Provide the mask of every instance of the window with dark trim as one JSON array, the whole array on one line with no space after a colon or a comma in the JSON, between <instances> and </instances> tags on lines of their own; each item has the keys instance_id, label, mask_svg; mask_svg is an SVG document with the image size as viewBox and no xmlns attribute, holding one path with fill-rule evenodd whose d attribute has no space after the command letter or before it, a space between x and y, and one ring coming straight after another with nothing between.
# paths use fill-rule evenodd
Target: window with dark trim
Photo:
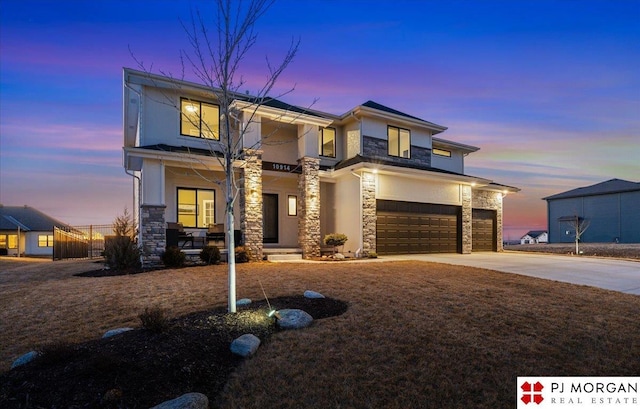
<instances>
[{"instance_id":1,"label":"window with dark trim","mask_svg":"<svg viewBox=\"0 0 640 409\"><path fill-rule=\"evenodd\" d=\"M450 158L452 154L451 151L437 148L433 148L432 151L433 154L439 156L445 157L449 157Z\"/></svg>"},{"instance_id":2,"label":"window with dark trim","mask_svg":"<svg viewBox=\"0 0 640 409\"><path fill-rule=\"evenodd\" d=\"M388 126L388 155L393 156L404 158L410 158L411 144L410 130L392 126Z\"/></svg>"},{"instance_id":3,"label":"window with dark trim","mask_svg":"<svg viewBox=\"0 0 640 409\"><path fill-rule=\"evenodd\" d=\"M215 224L215 191L211 190L191 188L177 188L177 222L182 224L184 227L197 228L206 228L211 225Z\"/></svg>"},{"instance_id":4,"label":"window with dark trim","mask_svg":"<svg viewBox=\"0 0 640 409\"><path fill-rule=\"evenodd\" d=\"M209 139L219 140L219 106L203 102L181 98L181 110L180 133L182 135L204 138Z\"/></svg>"},{"instance_id":5,"label":"window with dark trim","mask_svg":"<svg viewBox=\"0 0 640 409\"><path fill-rule=\"evenodd\" d=\"M320 133L319 142L319 154L322 156L336 158L336 132L335 128L322 128Z\"/></svg>"}]
</instances>

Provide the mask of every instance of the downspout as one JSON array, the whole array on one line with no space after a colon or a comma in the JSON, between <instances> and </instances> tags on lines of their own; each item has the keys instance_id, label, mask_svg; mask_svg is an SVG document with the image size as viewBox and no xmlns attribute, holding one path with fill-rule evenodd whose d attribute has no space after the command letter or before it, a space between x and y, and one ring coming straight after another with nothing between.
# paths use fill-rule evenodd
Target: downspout
<instances>
[{"instance_id":1,"label":"downspout","mask_svg":"<svg viewBox=\"0 0 640 409\"><path fill-rule=\"evenodd\" d=\"M137 205L137 226L138 230L137 234L138 238L138 246L141 250L143 247L142 234L140 230L141 216L141 207ZM125 167L125 173L133 178L137 179L138 183L138 195L140 198L141 192L141 178L133 173L129 173L129 172ZM133 207L136 208L135 195L135 190L132 194L132 199ZM142 264L143 260L142 261L143 254L140 255L141 259L140 261Z\"/></svg>"}]
</instances>

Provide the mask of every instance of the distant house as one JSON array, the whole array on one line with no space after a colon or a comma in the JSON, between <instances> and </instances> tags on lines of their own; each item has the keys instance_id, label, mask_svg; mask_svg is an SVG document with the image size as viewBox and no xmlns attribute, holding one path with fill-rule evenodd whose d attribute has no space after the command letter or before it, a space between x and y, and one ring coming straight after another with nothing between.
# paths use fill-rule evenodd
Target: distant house
<instances>
[{"instance_id":1,"label":"distant house","mask_svg":"<svg viewBox=\"0 0 640 409\"><path fill-rule=\"evenodd\" d=\"M533 244L548 243L548 235L547 231L541 230L533 230L535 231L530 231L521 238L520 244Z\"/></svg>"},{"instance_id":2,"label":"distant house","mask_svg":"<svg viewBox=\"0 0 640 409\"><path fill-rule=\"evenodd\" d=\"M593 185L579 188L544 198L547 202L549 243L573 242L575 238L575 232L569 220L585 220L589 225L581 238L581 242L601 242L640 243L640 183L617 179L613 179Z\"/></svg>"},{"instance_id":3,"label":"distant house","mask_svg":"<svg viewBox=\"0 0 640 409\"><path fill-rule=\"evenodd\" d=\"M0 255L18 255L18 254L30 256L52 256L53 252L54 226L65 226L67 225L31 207L25 206L4 206L0 205Z\"/></svg>"}]
</instances>

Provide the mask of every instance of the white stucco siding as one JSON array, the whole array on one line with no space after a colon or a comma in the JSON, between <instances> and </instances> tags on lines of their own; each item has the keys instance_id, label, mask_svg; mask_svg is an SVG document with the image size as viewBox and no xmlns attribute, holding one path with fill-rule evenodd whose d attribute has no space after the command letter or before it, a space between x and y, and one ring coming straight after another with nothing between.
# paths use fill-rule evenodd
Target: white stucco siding
<instances>
[{"instance_id":1,"label":"white stucco siding","mask_svg":"<svg viewBox=\"0 0 640 409\"><path fill-rule=\"evenodd\" d=\"M261 148L263 152L262 160L265 161L289 164L297 164L298 155L298 139L297 141L298 131L297 126L278 123L271 121L263 120L262 125L262 136L263 140Z\"/></svg>"},{"instance_id":2,"label":"white stucco siding","mask_svg":"<svg viewBox=\"0 0 640 409\"><path fill-rule=\"evenodd\" d=\"M432 154L431 161L431 166L435 168L463 174L464 173L463 156L461 152L452 151L448 149L447 150L451 151L451 157L447 157L434 154Z\"/></svg>"},{"instance_id":3,"label":"white stucco siding","mask_svg":"<svg viewBox=\"0 0 640 409\"><path fill-rule=\"evenodd\" d=\"M431 149L432 144L430 131L422 129L417 129L401 122L387 121L367 117L362 119L362 135L387 140L387 126L393 126L409 130L411 134L411 145L414 146Z\"/></svg>"},{"instance_id":4,"label":"white stucco siding","mask_svg":"<svg viewBox=\"0 0 640 409\"><path fill-rule=\"evenodd\" d=\"M39 235L53 235L53 231L32 231L25 234L24 243L20 244L25 246L21 248L21 252L24 252L25 255L40 256L49 255L53 256L53 246L47 247L39 247Z\"/></svg>"},{"instance_id":5,"label":"white stucco siding","mask_svg":"<svg viewBox=\"0 0 640 409\"><path fill-rule=\"evenodd\" d=\"M354 175L348 174L338 179L335 185L335 197L338 198L335 204L335 231L326 233L342 233L348 236L348 240L344 247L344 252L350 252L354 253L357 249L362 247L362 222L360 188L360 179Z\"/></svg>"},{"instance_id":6,"label":"white stucco siding","mask_svg":"<svg viewBox=\"0 0 640 409\"><path fill-rule=\"evenodd\" d=\"M217 141L203 138L181 135L180 132L180 97L191 98L196 101L200 101L215 104L214 100L207 100L203 98L186 94L181 94L171 91L145 87L142 111L140 146L145 146L161 144L165 144L171 146L187 146L191 148L215 150L219 150L220 148Z\"/></svg>"},{"instance_id":7,"label":"white stucco siding","mask_svg":"<svg viewBox=\"0 0 640 409\"><path fill-rule=\"evenodd\" d=\"M394 176L382 174L377 174L376 199L403 201L453 205L462 205L461 192L460 184L434 181L425 182L424 180Z\"/></svg>"},{"instance_id":8,"label":"white stucco siding","mask_svg":"<svg viewBox=\"0 0 640 409\"><path fill-rule=\"evenodd\" d=\"M165 173L165 167L160 160L145 159L143 163L142 176L142 205L164 205Z\"/></svg>"}]
</instances>

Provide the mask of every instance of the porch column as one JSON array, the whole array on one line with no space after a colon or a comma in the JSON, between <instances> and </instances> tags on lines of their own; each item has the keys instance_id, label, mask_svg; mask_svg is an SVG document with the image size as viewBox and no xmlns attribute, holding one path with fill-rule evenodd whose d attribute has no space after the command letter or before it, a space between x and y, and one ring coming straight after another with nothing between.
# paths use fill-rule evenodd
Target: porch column
<instances>
[{"instance_id":1,"label":"porch column","mask_svg":"<svg viewBox=\"0 0 640 409\"><path fill-rule=\"evenodd\" d=\"M468 185L461 185L462 195L462 254L470 254L472 251L472 188Z\"/></svg>"},{"instance_id":2,"label":"porch column","mask_svg":"<svg viewBox=\"0 0 640 409\"><path fill-rule=\"evenodd\" d=\"M144 268L153 267L162 265L161 257L166 248L166 238L165 205L148 205L142 204L140 214L141 219L140 228L140 235L142 243L142 263Z\"/></svg>"},{"instance_id":3,"label":"porch column","mask_svg":"<svg viewBox=\"0 0 640 409\"><path fill-rule=\"evenodd\" d=\"M304 258L320 257L320 245L321 241L320 226L320 184L319 171L320 159L311 157L304 157L298 160L302 171L298 178L298 205L299 209L298 224L298 242L302 249Z\"/></svg>"},{"instance_id":4,"label":"porch column","mask_svg":"<svg viewBox=\"0 0 640 409\"><path fill-rule=\"evenodd\" d=\"M140 206L139 236L143 253L142 260L143 267L154 267L162 264L161 257L166 248L166 223L165 212L166 208L165 199L165 165L159 160L144 159L141 174L142 180L140 196L142 202Z\"/></svg>"},{"instance_id":5,"label":"porch column","mask_svg":"<svg viewBox=\"0 0 640 409\"><path fill-rule=\"evenodd\" d=\"M364 256L376 252L377 223L376 204L376 199L375 195L376 191L376 175L368 172L364 172L361 177L362 213L362 239L363 247L362 251Z\"/></svg>"},{"instance_id":6,"label":"porch column","mask_svg":"<svg viewBox=\"0 0 640 409\"><path fill-rule=\"evenodd\" d=\"M246 163L242 171L242 175L240 187L240 224L244 245L245 247L249 248L254 259L258 260L262 260L263 254L263 215L262 184L262 161L261 157L262 151L258 150L245 150L245 157Z\"/></svg>"}]
</instances>

